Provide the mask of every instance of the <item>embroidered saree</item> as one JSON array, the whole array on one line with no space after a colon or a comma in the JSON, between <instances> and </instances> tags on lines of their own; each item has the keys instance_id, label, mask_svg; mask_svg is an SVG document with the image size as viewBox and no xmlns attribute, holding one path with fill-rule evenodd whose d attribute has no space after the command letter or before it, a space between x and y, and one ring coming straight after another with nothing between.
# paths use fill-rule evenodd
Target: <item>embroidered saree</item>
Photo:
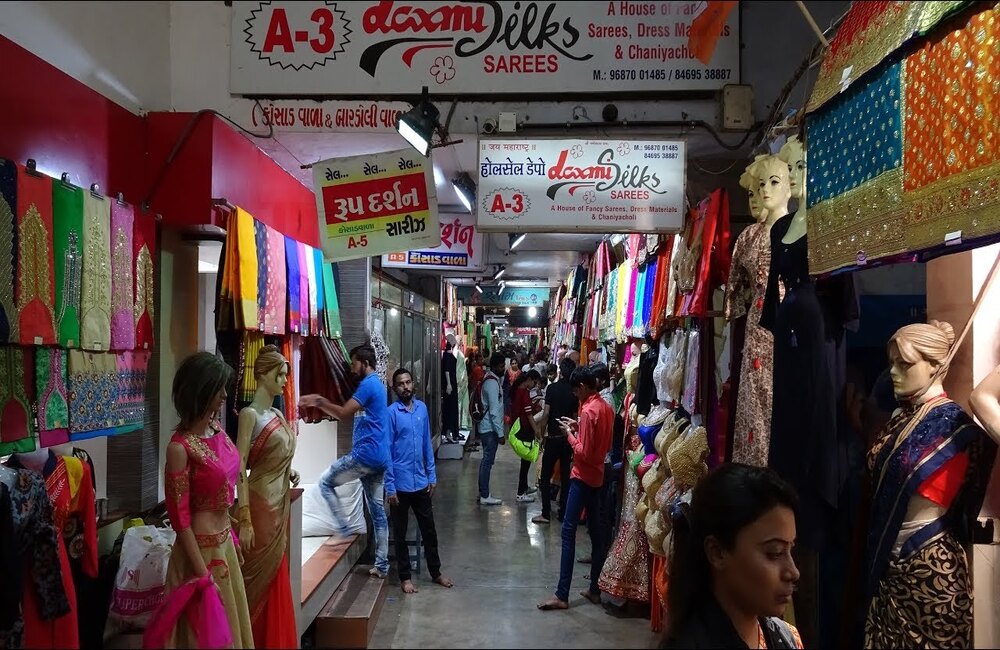
<instances>
[{"instance_id":1,"label":"embroidered saree","mask_svg":"<svg viewBox=\"0 0 1000 650\"><path fill-rule=\"evenodd\" d=\"M39 426L39 443L42 448L69 442L69 408L67 387L68 377L67 351L56 348L39 348L35 353L36 381L36 391L38 408L37 419Z\"/></svg>"},{"instance_id":2,"label":"embroidered saree","mask_svg":"<svg viewBox=\"0 0 1000 650\"><path fill-rule=\"evenodd\" d=\"M18 452L33 451L36 447L35 427L31 409L31 398L34 392L34 347L0 346L0 456Z\"/></svg>"},{"instance_id":3,"label":"embroidered saree","mask_svg":"<svg viewBox=\"0 0 1000 650\"><path fill-rule=\"evenodd\" d=\"M116 423L116 407L119 397L116 355L111 353L96 353L77 350L70 350L68 366L69 382L70 434L73 441L112 433Z\"/></svg>"},{"instance_id":4,"label":"embroidered saree","mask_svg":"<svg viewBox=\"0 0 1000 650\"><path fill-rule=\"evenodd\" d=\"M868 462L874 489L867 548L866 597L870 599L865 626L865 647L972 647L972 588L968 561L962 545L970 543L969 534L979 514L997 447L958 405L941 396L914 411L910 408L898 414L886 425L886 433L869 451ZM970 456L962 487L943 516L931 521L906 521L907 508L926 480L961 452Z\"/></svg>"},{"instance_id":5,"label":"embroidered saree","mask_svg":"<svg viewBox=\"0 0 1000 650\"><path fill-rule=\"evenodd\" d=\"M284 336L286 329L287 289L287 273L285 255L284 237L277 230L267 227L267 285L264 318L262 329L266 334Z\"/></svg>"},{"instance_id":6,"label":"embroidered saree","mask_svg":"<svg viewBox=\"0 0 1000 650\"><path fill-rule=\"evenodd\" d=\"M47 176L29 174L20 165L17 180L17 234L18 256L16 291L19 340L22 345L52 345L56 343L54 320L54 306L53 249L52 179Z\"/></svg>"},{"instance_id":7,"label":"embroidered saree","mask_svg":"<svg viewBox=\"0 0 1000 650\"><path fill-rule=\"evenodd\" d=\"M134 261L133 257L134 217L133 207L109 199L111 206L111 268L112 272L111 303L111 350L131 350L135 348L136 331L134 316Z\"/></svg>"},{"instance_id":8,"label":"embroidered saree","mask_svg":"<svg viewBox=\"0 0 1000 650\"><path fill-rule=\"evenodd\" d=\"M67 348L80 347L80 305L82 272L83 210L83 190L59 182L53 184L53 234L54 256L56 326L58 345Z\"/></svg>"},{"instance_id":9,"label":"embroidered saree","mask_svg":"<svg viewBox=\"0 0 1000 650\"><path fill-rule=\"evenodd\" d=\"M239 307L237 311L237 329L255 330L259 329L258 314L258 265L254 218L244 210L237 208L235 217L236 225L237 254L238 264L238 289L237 298Z\"/></svg>"},{"instance_id":10,"label":"embroidered saree","mask_svg":"<svg viewBox=\"0 0 1000 650\"><path fill-rule=\"evenodd\" d=\"M288 320L288 326L291 333L305 333L302 329L302 321L300 289L300 276L298 250L296 241L286 236L284 238L285 244L287 275L287 286L288 296L287 300Z\"/></svg>"},{"instance_id":11,"label":"embroidered saree","mask_svg":"<svg viewBox=\"0 0 1000 650\"><path fill-rule=\"evenodd\" d=\"M81 347L86 350L107 351L111 345L111 290L112 286L110 200L96 198L88 191L84 194L83 275L81 282Z\"/></svg>"},{"instance_id":12,"label":"embroidered saree","mask_svg":"<svg viewBox=\"0 0 1000 650\"><path fill-rule=\"evenodd\" d=\"M154 280L154 255L156 248L156 222L151 216L142 214L134 216L133 240L134 262L134 297L135 349L150 350L154 344L153 320L155 311Z\"/></svg>"},{"instance_id":13,"label":"embroidered saree","mask_svg":"<svg viewBox=\"0 0 1000 650\"><path fill-rule=\"evenodd\" d=\"M257 648L294 648L299 644L291 592L288 559L290 500L290 471L297 441L283 417L274 409L262 415L258 414L247 459L249 479L240 483L240 503L249 505L254 534L253 548L244 548L244 564L242 568L253 631L254 643Z\"/></svg>"},{"instance_id":14,"label":"embroidered saree","mask_svg":"<svg viewBox=\"0 0 1000 650\"><path fill-rule=\"evenodd\" d=\"M15 297L15 282L18 264L17 225L18 221L15 215L17 208L17 165L12 161L0 157L0 343L15 342L19 341L17 309Z\"/></svg>"},{"instance_id":15,"label":"embroidered saree","mask_svg":"<svg viewBox=\"0 0 1000 650\"><path fill-rule=\"evenodd\" d=\"M326 319L327 335L336 338L341 338L342 327L341 318L339 310L339 303L333 269L333 264L329 263L324 263L323 268L324 287L326 311Z\"/></svg>"}]
</instances>

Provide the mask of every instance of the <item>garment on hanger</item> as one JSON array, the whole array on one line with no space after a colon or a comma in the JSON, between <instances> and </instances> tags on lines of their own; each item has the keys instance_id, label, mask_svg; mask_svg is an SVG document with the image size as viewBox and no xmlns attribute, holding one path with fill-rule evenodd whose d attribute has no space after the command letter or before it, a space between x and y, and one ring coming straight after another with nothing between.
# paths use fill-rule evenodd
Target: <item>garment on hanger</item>
<instances>
[{"instance_id":1,"label":"garment on hanger","mask_svg":"<svg viewBox=\"0 0 1000 650\"><path fill-rule=\"evenodd\" d=\"M38 404L37 420L39 424L39 447L48 447L69 442L69 407L67 387L68 383L68 372L67 351L57 348L38 348L35 353L37 406Z\"/></svg>"},{"instance_id":2,"label":"garment on hanger","mask_svg":"<svg viewBox=\"0 0 1000 650\"><path fill-rule=\"evenodd\" d=\"M304 257L300 257L300 264L304 261L307 271L305 275L308 286L308 308L311 334L315 336L320 335L319 310L319 297L321 289L318 284L319 280L316 275L315 257L313 253L314 249L308 245L302 244L301 249Z\"/></svg>"},{"instance_id":3,"label":"garment on hanger","mask_svg":"<svg viewBox=\"0 0 1000 650\"><path fill-rule=\"evenodd\" d=\"M153 322L155 310L154 277L154 261L156 249L156 221L152 216L143 214L134 215L133 243L135 271L134 276L134 289L135 349L153 349L155 337L153 329Z\"/></svg>"},{"instance_id":4,"label":"garment on hanger","mask_svg":"<svg viewBox=\"0 0 1000 650\"><path fill-rule=\"evenodd\" d=\"M17 212L17 166L13 161L0 158L0 343L15 342L19 341L17 305L15 293L19 251L17 237L18 225Z\"/></svg>"},{"instance_id":5,"label":"garment on hanger","mask_svg":"<svg viewBox=\"0 0 1000 650\"><path fill-rule=\"evenodd\" d=\"M76 350L71 350L68 354L70 429L71 440L80 440L112 433L116 425L115 416L115 407L119 399L119 385L117 371L116 355L112 353L101 353Z\"/></svg>"},{"instance_id":6,"label":"garment on hanger","mask_svg":"<svg viewBox=\"0 0 1000 650\"><path fill-rule=\"evenodd\" d=\"M258 253L256 243L256 230L254 218L243 209L237 208L235 213L238 267L238 290L237 329L252 330L259 330L258 311Z\"/></svg>"},{"instance_id":7,"label":"garment on hanger","mask_svg":"<svg viewBox=\"0 0 1000 650\"><path fill-rule=\"evenodd\" d=\"M111 264L112 278L111 295L111 350L131 350L136 347L135 342L136 333L134 311L135 302L133 269L134 265L133 253L134 249L134 211L132 206L109 199L111 206Z\"/></svg>"},{"instance_id":8,"label":"garment on hanger","mask_svg":"<svg viewBox=\"0 0 1000 650\"><path fill-rule=\"evenodd\" d=\"M300 292L300 275L297 242L292 238L285 236L286 265L287 269L287 287L288 295L287 302L289 331L295 333L303 333Z\"/></svg>"},{"instance_id":9,"label":"garment on hanger","mask_svg":"<svg viewBox=\"0 0 1000 650\"><path fill-rule=\"evenodd\" d=\"M760 325L760 321L770 266L770 236L766 224L755 223L749 226L740 234L735 245L723 312L730 321L745 317L744 345L741 357L733 439L732 461L760 467L767 466L772 409L774 352L774 339L772 333ZM783 295L783 285L778 285L779 295Z\"/></svg>"},{"instance_id":10,"label":"garment on hanger","mask_svg":"<svg viewBox=\"0 0 1000 650\"><path fill-rule=\"evenodd\" d=\"M257 309L257 320L260 330L266 332L265 325L265 318L267 298L268 274L269 269L268 262L269 253L268 248L269 240L267 236L267 226L261 221L254 219L253 222L255 247L257 252L257 291L256 295Z\"/></svg>"},{"instance_id":11,"label":"garment on hanger","mask_svg":"<svg viewBox=\"0 0 1000 650\"><path fill-rule=\"evenodd\" d=\"M138 350L122 352L115 355L118 384L118 395L116 405L115 424L116 422L115 435L131 432L142 428L145 422L146 410L146 404L145 393L150 352Z\"/></svg>"},{"instance_id":12,"label":"garment on hanger","mask_svg":"<svg viewBox=\"0 0 1000 650\"><path fill-rule=\"evenodd\" d=\"M61 182L53 182L53 230L56 326L58 345L67 348L80 347L80 308L83 253L82 249L83 235L83 190Z\"/></svg>"},{"instance_id":13,"label":"garment on hanger","mask_svg":"<svg viewBox=\"0 0 1000 650\"><path fill-rule=\"evenodd\" d=\"M311 248L312 257L314 264L314 275L309 277L315 278L316 290L317 316L314 328L319 336L329 335L326 332L326 299L324 281L324 259L322 249Z\"/></svg>"},{"instance_id":14,"label":"garment on hanger","mask_svg":"<svg viewBox=\"0 0 1000 650\"><path fill-rule=\"evenodd\" d=\"M32 416L31 405L35 392L34 347L0 346L0 455L30 451L36 448L35 420Z\"/></svg>"},{"instance_id":15,"label":"garment on hanger","mask_svg":"<svg viewBox=\"0 0 1000 650\"><path fill-rule=\"evenodd\" d=\"M111 222L110 199L96 197L90 192L85 192L83 200L84 209L83 222L83 276L81 282L81 349L100 352L111 350L112 275L111 260Z\"/></svg>"},{"instance_id":16,"label":"garment on hanger","mask_svg":"<svg viewBox=\"0 0 1000 650\"><path fill-rule=\"evenodd\" d=\"M700 332L696 327L688 333L687 353L685 365L684 386L681 398L681 404L688 413L693 415L702 412L699 393L699 383L702 379L700 366L701 356L701 337Z\"/></svg>"},{"instance_id":17,"label":"garment on hanger","mask_svg":"<svg viewBox=\"0 0 1000 650\"><path fill-rule=\"evenodd\" d=\"M22 166L18 165L17 186L17 253L16 296L19 340L22 345L52 345L56 343L55 327L52 229L53 225L52 202L52 180L49 176L29 174Z\"/></svg>"},{"instance_id":18,"label":"garment on hanger","mask_svg":"<svg viewBox=\"0 0 1000 650\"><path fill-rule=\"evenodd\" d=\"M312 267L311 258L307 256L305 244L296 241L296 253L298 261L299 279L299 308L301 316L301 330L303 335L310 336L314 335L313 326L313 308L315 300L311 298L310 291L309 273Z\"/></svg>"},{"instance_id":19,"label":"garment on hanger","mask_svg":"<svg viewBox=\"0 0 1000 650\"><path fill-rule=\"evenodd\" d=\"M285 257L285 247L283 235L274 229L266 226L267 243L266 248L266 290L265 309L262 329L266 334L283 336L286 330L287 288L287 269Z\"/></svg>"},{"instance_id":20,"label":"garment on hanger","mask_svg":"<svg viewBox=\"0 0 1000 650\"><path fill-rule=\"evenodd\" d=\"M323 267L324 288L326 307L326 331L329 336L335 338L340 338L342 334L342 326L339 306L339 302L333 269L333 264L324 262Z\"/></svg>"},{"instance_id":21,"label":"garment on hanger","mask_svg":"<svg viewBox=\"0 0 1000 650\"><path fill-rule=\"evenodd\" d=\"M19 566L23 568L21 575L21 590L17 599L24 609L15 609L15 621L6 629L0 629L0 644L7 648L36 647L69 647L69 645L28 645L28 639L34 640L34 635L22 641L26 619L30 616L38 618L30 623L33 630L45 623L60 619L70 612L69 596L65 587L57 530L53 521L52 506L42 474L24 469L11 469L17 473L12 485L8 485L12 507L14 536L18 543L16 549ZM0 587L5 593L4 600L10 600L14 597L7 592L13 584L5 580ZM29 598L34 603L28 606Z\"/></svg>"},{"instance_id":22,"label":"garment on hanger","mask_svg":"<svg viewBox=\"0 0 1000 650\"><path fill-rule=\"evenodd\" d=\"M639 414L644 415L649 414L657 394L654 374L659 356L659 347L655 342L646 346L646 350L640 353L639 370L639 378L636 390L635 402Z\"/></svg>"}]
</instances>

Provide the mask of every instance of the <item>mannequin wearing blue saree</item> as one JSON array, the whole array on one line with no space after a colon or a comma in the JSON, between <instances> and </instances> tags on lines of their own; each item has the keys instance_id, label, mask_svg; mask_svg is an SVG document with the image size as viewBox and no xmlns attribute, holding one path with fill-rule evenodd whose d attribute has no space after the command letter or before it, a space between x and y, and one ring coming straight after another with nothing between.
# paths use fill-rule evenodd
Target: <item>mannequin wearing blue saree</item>
<instances>
[{"instance_id":1,"label":"mannequin wearing blue saree","mask_svg":"<svg viewBox=\"0 0 1000 650\"><path fill-rule=\"evenodd\" d=\"M948 399L942 385L955 336L950 324L934 322L903 327L888 342L894 393L904 405L887 424L884 434L869 451L868 460L874 492L867 546L865 648L912 647L971 647L973 606L971 576L964 546L970 542L970 532L979 514L997 446L959 405Z\"/></svg>"}]
</instances>

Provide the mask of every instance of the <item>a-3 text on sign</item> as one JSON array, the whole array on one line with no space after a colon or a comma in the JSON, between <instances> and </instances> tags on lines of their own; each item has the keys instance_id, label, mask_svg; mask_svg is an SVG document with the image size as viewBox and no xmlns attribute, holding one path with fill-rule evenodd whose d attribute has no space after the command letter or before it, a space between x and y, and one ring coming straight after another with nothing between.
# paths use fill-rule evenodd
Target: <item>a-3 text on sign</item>
<instances>
[{"instance_id":1,"label":"a-3 text on sign","mask_svg":"<svg viewBox=\"0 0 1000 650\"><path fill-rule=\"evenodd\" d=\"M739 82L739 11L730 13L708 66L695 59L687 45L693 18L704 8L705 2L568 0L520 1L327 0L317 1L233 2L230 90L236 94L264 94L364 96L411 94L426 84L432 93L450 94L610 93L664 91L712 90Z\"/></svg>"},{"instance_id":2,"label":"a-3 text on sign","mask_svg":"<svg viewBox=\"0 0 1000 650\"><path fill-rule=\"evenodd\" d=\"M474 216L467 214L459 215L455 214L439 216L440 225L441 243L437 248L413 250L391 253L382 256L382 267L453 271L458 270L483 270L482 260L484 243L482 234L477 231Z\"/></svg>"},{"instance_id":3,"label":"a-3 text on sign","mask_svg":"<svg viewBox=\"0 0 1000 650\"><path fill-rule=\"evenodd\" d=\"M684 226L685 143L680 141L540 139L536 140L481 139L479 145L478 188L478 227L484 231L576 231L605 233L620 232L677 232Z\"/></svg>"},{"instance_id":4,"label":"a-3 text on sign","mask_svg":"<svg viewBox=\"0 0 1000 650\"><path fill-rule=\"evenodd\" d=\"M434 248L440 241L436 195L430 159L424 157L411 148L403 150L320 161L313 166L314 183L320 222L321 238L326 259L335 261L381 255L417 247Z\"/></svg>"}]
</instances>

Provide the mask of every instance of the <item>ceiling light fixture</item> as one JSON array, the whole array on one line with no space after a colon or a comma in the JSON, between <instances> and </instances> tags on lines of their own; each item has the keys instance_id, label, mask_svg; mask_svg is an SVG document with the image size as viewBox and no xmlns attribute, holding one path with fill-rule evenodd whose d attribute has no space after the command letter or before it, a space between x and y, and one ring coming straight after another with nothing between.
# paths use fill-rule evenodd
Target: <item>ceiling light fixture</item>
<instances>
[{"instance_id":1,"label":"ceiling light fixture","mask_svg":"<svg viewBox=\"0 0 1000 650\"><path fill-rule=\"evenodd\" d=\"M526 237L526 233L522 233L518 234L514 233L509 233L509 249L512 251L523 242Z\"/></svg>"},{"instance_id":2,"label":"ceiling light fixture","mask_svg":"<svg viewBox=\"0 0 1000 650\"><path fill-rule=\"evenodd\" d=\"M423 87L420 101L409 111L398 116L395 127L401 136L422 155L427 156L432 146L433 133L438 125L439 111L428 99L428 87Z\"/></svg>"},{"instance_id":3,"label":"ceiling light fixture","mask_svg":"<svg viewBox=\"0 0 1000 650\"><path fill-rule=\"evenodd\" d=\"M509 314L511 312L511 308L510 307L506 307L505 309L505 313Z\"/></svg>"},{"instance_id":4,"label":"ceiling light fixture","mask_svg":"<svg viewBox=\"0 0 1000 650\"><path fill-rule=\"evenodd\" d=\"M506 287L506 283L502 280L499 285L498 298L505 291Z\"/></svg>"},{"instance_id":5,"label":"ceiling light fixture","mask_svg":"<svg viewBox=\"0 0 1000 650\"><path fill-rule=\"evenodd\" d=\"M471 213L473 212L473 206L476 202L476 184L467 172L463 172L452 180L452 184L459 199L467 210Z\"/></svg>"},{"instance_id":6,"label":"ceiling light fixture","mask_svg":"<svg viewBox=\"0 0 1000 650\"><path fill-rule=\"evenodd\" d=\"M506 271L506 267L502 266L498 268L498 270L494 273L493 278L494 282L495 281L500 279Z\"/></svg>"},{"instance_id":7,"label":"ceiling light fixture","mask_svg":"<svg viewBox=\"0 0 1000 650\"><path fill-rule=\"evenodd\" d=\"M476 282L474 286L475 290L479 293L483 293L483 289L479 282Z\"/></svg>"},{"instance_id":8,"label":"ceiling light fixture","mask_svg":"<svg viewBox=\"0 0 1000 650\"><path fill-rule=\"evenodd\" d=\"M624 234L612 234L610 240L612 245L617 245L626 239Z\"/></svg>"},{"instance_id":9,"label":"ceiling light fixture","mask_svg":"<svg viewBox=\"0 0 1000 650\"><path fill-rule=\"evenodd\" d=\"M529 318L535 318L537 315L537 308L532 306L528 310L528 314Z\"/></svg>"}]
</instances>

